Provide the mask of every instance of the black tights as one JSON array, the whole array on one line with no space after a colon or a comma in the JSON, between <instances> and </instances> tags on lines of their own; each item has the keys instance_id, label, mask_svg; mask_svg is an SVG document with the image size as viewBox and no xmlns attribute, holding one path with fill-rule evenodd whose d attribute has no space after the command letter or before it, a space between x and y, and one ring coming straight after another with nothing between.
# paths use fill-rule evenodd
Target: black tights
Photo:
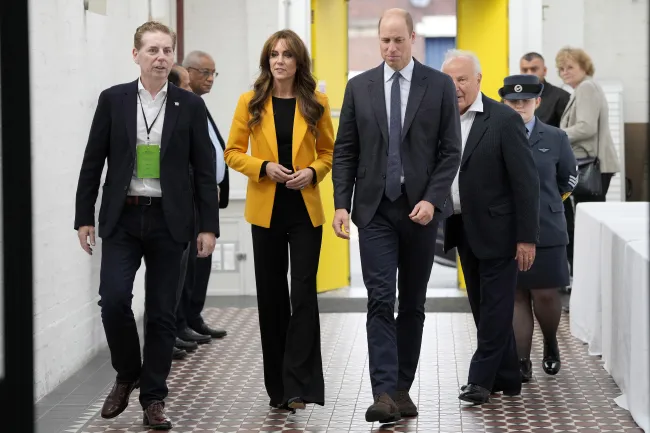
<instances>
[{"instance_id":1,"label":"black tights","mask_svg":"<svg viewBox=\"0 0 650 433\"><path fill-rule=\"evenodd\" d=\"M561 302L559 293L557 288L547 289L538 289L530 290L518 288L516 291L513 324L518 355L520 359L530 358L534 325L533 318L533 310L543 334L545 341L552 343L556 341L556 336L561 314Z\"/></svg>"}]
</instances>

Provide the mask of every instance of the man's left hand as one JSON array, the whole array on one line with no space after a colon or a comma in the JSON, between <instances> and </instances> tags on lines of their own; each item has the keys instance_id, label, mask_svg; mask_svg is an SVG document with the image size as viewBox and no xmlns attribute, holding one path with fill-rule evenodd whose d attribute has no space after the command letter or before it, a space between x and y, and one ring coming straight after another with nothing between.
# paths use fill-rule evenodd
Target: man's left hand
<instances>
[{"instance_id":1,"label":"man's left hand","mask_svg":"<svg viewBox=\"0 0 650 433\"><path fill-rule=\"evenodd\" d=\"M430 223L433 218L434 212L435 212L433 204L429 202L423 200L416 204L416 205L412 211L409 215L409 217L412 221L421 225L426 225Z\"/></svg>"},{"instance_id":2,"label":"man's left hand","mask_svg":"<svg viewBox=\"0 0 650 433\"><path fill-rule=\"evenodd\" d=\"M536 245L531 243L518 243L517 248L515 260L519 263L518 264L519 271L525 272L529 270L532 266L534 262L536 254Z\"/></svg>"},{"instance_id":3,"label":"man's left hand","mask_svg":"<svg viewBox=\"0 0 650 433\"><path fill-rule=\"evenodd\" d=\"M217 186L218 190L218 201L220 201L220 188L221 187Z\"/></svg>"},{"instance_id":4,"label":"man's left hand","mask_svg":"<svg viewBox=\"0 0 650 433\"><path fill-rule=\"evenodd\" d=\"M214 233L207 232L203 232L198 234L197 241L197 248L198 254L196 255L200 258L204 258L209 256L214 252L216 242L216 238Z\"/></svg>"}]
</instances>

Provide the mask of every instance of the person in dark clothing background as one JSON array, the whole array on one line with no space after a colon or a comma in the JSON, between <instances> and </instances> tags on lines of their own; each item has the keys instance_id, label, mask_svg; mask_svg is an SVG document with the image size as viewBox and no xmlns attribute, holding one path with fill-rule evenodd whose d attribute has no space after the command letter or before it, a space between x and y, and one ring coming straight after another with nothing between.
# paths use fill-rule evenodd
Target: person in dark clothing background
<instances>
[{"instance_id":1,"label":"person in dark clothing background","mask_svg":"<svg viewBox=\"0 0 650 433\"><path fill-rule=\"evenodd\" d=\"M520 70L521 74L536 75L543 86L543 90L541 94L541 102L534 115L545 124L559 128L562 116L571 96L569 92L546 81L547 69L544 58L541 54L534 52L529 52L520 58ZM574 205L573 198L570 197L563 201L564 213L570 239L572 239L574 223ZM569 263L569 271L572 275L572 248L567 245L567 255Z\"/></svg>"},{"instance_id":2,"label":"person in dark clothing background","mask_svg":"<svg viewBox=\"0 0 650 433\"><path fill-rule=\"evenodd\" d=\"M534 52L530 52L521 57L520 64L520 70L521 74L532 75L536 75L539 79L543 87L540 106L535 112L536 117L544 123L554 127L559 127L561 118L570 98L570 94L565 90L546 81L547 68L545 65L545 61L541 54Z\"/></svg>"},{"instance_id":3,"label":"person in dark clothing background","mask_svg":"<svg viewBox=\"0 0 650 433\"><path fill-rule=\"evenodd\" d=\"M318 185L331 170L334 142L334 133L327 96L316 91L316 82L311 72L311 61L305 44L292 30L282 30L272 35L264 45L260 59L260 74L252 90L241 95L233 119L225 155L228 166L248 177L245 212L245 218L251 225L259 319L264 367L264 380L271 406L292 409L304 409L307 403L323 405L325 391L320 342L320 327L317 294L317 275L325 216ZM291 287L290 294L287 278L290 263Z\"/></svg>"}]
</instances>

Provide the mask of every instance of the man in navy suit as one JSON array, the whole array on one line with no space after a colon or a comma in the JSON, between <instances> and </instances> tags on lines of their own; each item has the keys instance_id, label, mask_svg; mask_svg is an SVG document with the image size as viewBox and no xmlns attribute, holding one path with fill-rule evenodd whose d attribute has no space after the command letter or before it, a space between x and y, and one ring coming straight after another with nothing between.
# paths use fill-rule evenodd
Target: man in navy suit
<instances>
[{"instance_id":1,"label":"man in navy suit","mask_svg":"<svg viewBox=\"0 0 650 433\"><path fill-rule=\"evenodd\" d=\"M190 242L196 242L199 257L207 257L212 253L219 234L217 188L213 147L205 124L206 110L204 102L197 96L168 83L167 78L173 64L176 36L166 25L149 21L137 29L134 38L133 58L141 70L139 80L106 89L100 94L81 168L76 197L75 227L82 248L90 255L95 244L95 205L105 160L108 164L99 217L99 235L103 238L99 293L102 319L111 355L112 364L117 373L116 381L104 404L101 414L104 418L115 418L127 407L131 392L139 386L145 424L154 429L170 429L173 425L164 410L164 400L168 393L166 382L171 366L171 358L175 340L175 310L178 300L178 285L183 276L183 257L187 257ZM143 356L141 361L139 339L131 304L134 278L143 258L146 264L145 311L147 315ZM194 215L193 190L198 211L199 235L194 237ZM194 170L193 183L190 177L190 163Z\"/></svg>"}]
</instances>

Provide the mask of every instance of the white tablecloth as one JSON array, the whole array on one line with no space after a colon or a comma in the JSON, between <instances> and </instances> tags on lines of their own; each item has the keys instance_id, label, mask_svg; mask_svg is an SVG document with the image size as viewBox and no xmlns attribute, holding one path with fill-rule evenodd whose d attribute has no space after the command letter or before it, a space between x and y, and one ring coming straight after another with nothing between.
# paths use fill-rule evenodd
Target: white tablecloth
<instances>
[{"instance_id":1,"label":"white tablecloth","mask_svg":"<svg viewBox=\"0 0 650 433\"><path fill-rule=\"evenodd\" d=\"M626 203L582 203L577 206L574 236L574 262L572 292L570 303L570 322L572 335L589 344L589 354L594 355L602 355L602 319L601 270L605 267L611 270L611 252L605 254L605 261L601 258L603 243L603 225L610 221L638 220L645 217L647 222L649 211L649 204L644 202ZM648 222L642 233L647 234Z\"/></svg>"},{"instance_id":2,"label":"white tablecloth","mask_svg":"<svg viewBox=\"0 0 650 433\"><path fill-rule=\"evenodd\" d=\"M646 431L650 431L650 378L648 374L650 367L649 343L650 337L650 321L648 269L649 233L649 203L584 203L577 206L574 251L574 276L570 318L572 334L589 344L590 355L602 355L606 370L611 374L623 394L615 400L617 404L629 410L638 425Z\"/></svg>"}]
</instances>

